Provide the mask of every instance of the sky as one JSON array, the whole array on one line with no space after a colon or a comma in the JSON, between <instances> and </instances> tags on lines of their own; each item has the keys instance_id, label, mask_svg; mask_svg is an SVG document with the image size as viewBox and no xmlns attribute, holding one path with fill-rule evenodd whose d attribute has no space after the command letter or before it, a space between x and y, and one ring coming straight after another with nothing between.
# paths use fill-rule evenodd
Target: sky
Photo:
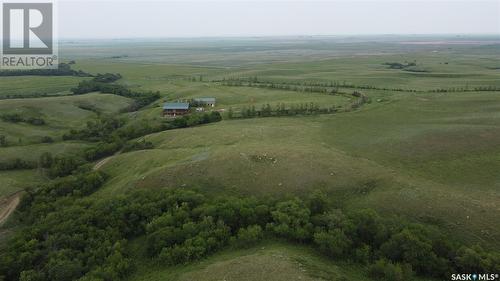
<instances>
[{"instance_id":1,"label":"sky","mask_svg":"<svg viewBox=\"0 0 500 281\"><path fill-rule=\"evenodd\" d=\"M500 0L475 1L429 0L376 0L354 1L343 0L331 1L265 1L261 0L251 1L207 1L203 0L185 1L135 1L131 0L85 1L58 0L58 30L59 38L94 38L98 39L131 38L199 37L236 36L284 36L307 35L361 35L384 34L493 34L500 35Z\"/></svg>"}]
</instances>

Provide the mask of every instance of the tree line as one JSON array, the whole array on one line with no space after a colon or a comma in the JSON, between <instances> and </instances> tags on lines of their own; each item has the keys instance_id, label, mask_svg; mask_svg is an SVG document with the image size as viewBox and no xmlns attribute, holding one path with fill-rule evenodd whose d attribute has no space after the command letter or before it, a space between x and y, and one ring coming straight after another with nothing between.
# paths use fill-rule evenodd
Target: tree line
<instances>
[{"instance_id":1,"label":"tree line","mask_svg":"<svg viewBox=\"0 0 500 281\"><path fill-rule=\"evenodd\" d=\"M262 80L257 77L253 77L247 78L243 77L235 78L225 78L218 80L212 80L212 82L220 83L227 86L234 86L257 87L262 88L286 90L304 92L312 92L332 94L341 93L340 89L344 88L348 89L371 90L397 91L414 92L421 92L415 89L392 88L384 87L380 87L369 85L358 85L344 81L331 81L327 82L311 81L278 81Z\"/></svg>"},{"instance_id":2,"label":"tree line","mask_svg":"<svg viewBox=\"0 0 500 281\"><path fill-rule=\"evenodd\" d=\"M312 103L308 103L294 104L288 105L284 103L279 103L274 106L267 104L263 105L258 109L254 106L247 107L243 107L240 111L234 111L231 107L226 114L226 118L231 119L246 118L269 117L289 116L304 115L327 114L334 113L338 111L337 107L333 106L326 108L320 108L316 103L310 102Z\"/></svg>"},{"instance_id":3,"label":"tree line","mask_svg":"<svg viewBox=\"0 0 500 281\"><path fill-rule=\"evenodd\" d=\"M39 126L44 125L45 125L45 121L43 118L39 117L25 117L18 113L5 113L0 115L0 119L6 122L16 123L23 122L33 125Z\"/></svg>"},{"instance_id":4,"label":"tree line","mask_svg":"<svg viewBox=\"0 0 500 281\"><path fill-rule=\"evenodd\" d=\"M235 111L230 107L225 115L227 119L249 118L266 117L292 116L303 115L329 114L338 113L342 107L331 106L331 107L322 108L316 103L311 102L309 103L291 104L279 103L273 106L269 104L263 104L258 110L255 106L243 107L240 111ZM346 112L354 110L360 107L364 104L370 102L369 98L361 93L356 91L351 94L354 99L343 111Z\"/></svg>"},{"instance_id":5,"label":"tree line","mask_svg":"<svg viewBox=\"0 0 500 281\"><path fill-rule=\"evenodd\" d=\"M0 76L40 76L69 76L85 77L89 77L94 76L88 73L81 70L73 70L71 67L71 63L59 63L58 68L52 69L40 69L18 70L4 70L0 71Z\"/></svg>"}]
</instances>

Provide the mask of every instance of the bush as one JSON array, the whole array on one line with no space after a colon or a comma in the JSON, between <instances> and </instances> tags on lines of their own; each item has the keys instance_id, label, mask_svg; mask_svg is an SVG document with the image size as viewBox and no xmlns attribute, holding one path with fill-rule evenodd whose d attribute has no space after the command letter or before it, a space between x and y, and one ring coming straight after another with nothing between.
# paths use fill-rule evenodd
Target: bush
<instances>
[{"instance_id":1,"label":"bush","mask_svg":"<svg viewBox=\"0 0 500 281\"><path fill-rule=\"evenodd\" d=\"M381 259L376 262L369 267L368 272L370 277L378 280L389 281L409 281L413 279L413 275L410 266L406 265L394 264L387 260Z\"/></svg>"},{"instance_id":2,"label":"bush","mask_svg":"<svg viewBox=\"0 0 500 281\"><path fill-rule=\"evenodd\" d=\"M257 225L252 225L245 228L240 228L237 234L237 238L234 241L235 244L240 247L251 247L263 238L263 231L261 226Z\"/></svg>"},{"instance_id":3,"label":"bush","mask_svg":"<svg viewBox=\"0 0 500 281\"><path fill-rule=\"evenodd\" d=\"M153 147L153 143L144 139L143 139L139 141L130 142L124 145L123 150L123 152L128 152L138 150L152 149Z\"/></svg>"},{"instance_id":4,"label":"bush","mask_svg":"<svg viewBox=\"0 0 500 281\"><path fill-rule=\"evenodd\" d=\"M310 239L312 234L313 226L310 222L310 210L304 206L302 201L297 199L278 203L275 210L271 212L272 218L272 222L267 225L267 228L279 236L299 241L306 241Z\"/></svg>"},{"instance_id":5,"label":"bush","mask_svg":"<svg viewBox=\"0 0 500 281\"><path fill-rule=\"evenodd\" d=\"M334 258L338 258L347 257L351 249L352 245L352 241L339 229L335 229L333 230L316 232L314 235L314 242L323 253Z\"/></svg>"},{"instance_id":6,"label":"bush","mask_svg":"<svg viewBox=\"0 0 500 281\"><path fill-rule=\"evenodd\" d=\"M7 170L26 169L33 169L37 167L37 165L35 162L31 162L23 160L19 158L15 158L13 159L7 160L3 162L0 162L0 170Z\"/></svg>"},{"instance_id":7,"label":"bush","mask_svg":"<svg viewBox=\"0 0 500 281\"><path fill-rule=\"evenodd\" d=\"M44 136L43 138L42 136L41 142L44 143L53 143L54 141L52 137L48 136Z\"/></svg>"}]
</instances>

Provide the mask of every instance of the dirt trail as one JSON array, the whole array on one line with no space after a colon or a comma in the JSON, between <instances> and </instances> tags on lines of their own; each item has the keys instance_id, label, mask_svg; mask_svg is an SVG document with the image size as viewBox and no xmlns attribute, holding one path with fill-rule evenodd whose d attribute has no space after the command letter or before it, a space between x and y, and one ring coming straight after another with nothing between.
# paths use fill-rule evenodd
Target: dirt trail
<instances>
[{"instance_id":1,"label":"dirt trail","mask_svg":"<svg viewBox=\"0 0 500 281\"><path fill-rule=\"evenodd\" d=\"M97 170L99 169L115 156L121 153L123 151L121 150L117 152L111 156L105 158L97 162L93 168L93 170Z\"/></svg>"},{"instance_id":2,"label":"dirt trail","mask_svg":"<svg viewBox=\"0 0 500 281\"><path fill-rule=\"evenodd\" d=\"M113 157L115 156L113 155L108 157L107 157L103 159L96 163L94 167L93 166L93 170L97 170L105 164Z\"/></svg>"},{"instance_id":3,"label":"dirt trail","mask_svg":"<svg viewBox=\"0 0 500 281\"><path fill-rule=\"evenodd\" d=\"M21 191L16 193L15 193L7 197L3 198L0 199L0 225L2 225L14 211L20 202L20 200L22 192Z\"/></svg>"}]
</instances>

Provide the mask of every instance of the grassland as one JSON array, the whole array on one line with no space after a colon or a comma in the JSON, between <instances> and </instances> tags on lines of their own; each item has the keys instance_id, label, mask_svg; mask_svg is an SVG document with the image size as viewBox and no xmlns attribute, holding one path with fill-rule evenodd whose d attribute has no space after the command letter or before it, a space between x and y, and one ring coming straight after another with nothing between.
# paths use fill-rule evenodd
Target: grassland
<instances>
[{"instance_id":1,"label":"grassland","mask_svg":"<svg viewBox=\"0 0 500 281\"><path fill-rule=\"evenodd\" d=\"M229 249L194 264L171 267L150 264L144 257L139 257L142 253L140 241L136 241L132 246L137 255L136 259L144 261L138 265L138 271L127 280L134 281L215 281L219 280L234 281L238 280L251 281L269 280L284 281L289 280L324 281L349 280L365 281L372 280L367 277L367 269L363 266L355 266L340 262L336 262L317 254L313 249L307 246L295 245L278 241L265 242L247 249ZM419 278L415 281L432 280Z\"/></svg>"},{"instance_id":2,"label":"grassland","mask_svg":"<svg viewBox=\"0 0 500 281\"><path fill-rule=\"evenodd\" d=\"M257 119L230 121L194 128L162 132L145 137L155 144L155 149L122 154L109 161L103 169L114 177L97 195L116 193L128 188L189 187L199 188L209 193L226 193L254 195L304 194L315 188L327 189L340 203L360 207L371 207L429 222L437 223L453 232L466 226L458 235L465 239L494 242L498 241L500 226L493 223L498 216L496 187L499 179L495 172L498 168L497 126L498 114L482 115L491 123L450 125L450 121L478 110L465 106L461 110L446 107L455 105L464 96L447 94L433 100L443 109L433 113L433 102L419 95L394 100L388 104L374 104L366 106L362 111L321 117ZM493 93L475 94L490 104L489 98L498 98ZM477 165L486 164L478 170Z\"/></svg>"},{"instance_id":3,"label":"grassland","mask_svg":"<svg viewBox=\"0 0 500 281\"><path fill-rule=\"evenodd\" d=\"M236 280L245 280L249 281L266 279L267 280L304 280L308 281L319 280L339 280L343 277L349 280L357 280L361 281L368 280L363 268L348 266L344 264L337 264L314 253L310 248L291 245L277 242L263 244L247 249L225 251L198 263L186 266L168 267L157 266L153 267L149 264L145 263L139 266L138 272L128 280L135 281L154 281L158 280L173 281L199 281L204 280L208 281L223 280L231 281Z\"/></svg>"},{"instance_id":4,"label":"grassland","mask_svg":"<svg viewBox=\"0 0 500 281\"><path fill-rule=\"evenodd\" d=\"M0 197L4 197L12 194L27 187L34 187L42 182L47 179L38 171L32 170L20 170L18 171L0 171Z\"/></svg>"},{"instance_id":5,"label":"grassland","mask_svg":"<svg viewBox=\"0 0 500 281\"><path fill-rule=\"evenodd\" d=\"M14 96L17 97L26 95L29 96L37 94L60 95L66 95L70 94L70 89L78 84L78 82L83 78L75 77L60 77L38 76L23 76L19 77L0 77L0 99Z\"/></svg>"},{"instance_id":6,"label":"grassland","mask_svg":"<svg viewBox=\"0 0 500 281\"><path fill-rule=\"evenodd\" d=\"M500 87L499 44L457 45L410 45L390 40L380 43L302 42L293 43L244 40L223 50L217 42L173 42L122 42L119 46L112 42L90 45L66 46L62 51L78 60L74 67L92 73L116 72L124 76L119 82L134 89L160 91L162 99L135 113L120 114L131 122L159 122L162 102L208 96L217 98L217 109L232 109L278 103L295 104L313 102L325 107L346 105L350 100L343 96L246 87L223 86L211 80L254 77L282 83L335 81L381 88L399 88L414 91L359 90L372 101L357 111L327 115L228 120L198 127L165 131L142 137L154 144L154 149L118 154L100 168L111 176L103 188L91 196L110 197L139 188L193 188L209 194L228 194L254 196L302 196L314 189L323 189L340 208L373 208L389 215L399 215L412 220L436 225L467 243L481 242L490 250L500 247L500 95L499 91L472 91L474 87ZM250 273L257 269L265 268L268 280L302 279L307 280L337 280L343 276L351 280L366 280L364 269L334 264L312 254L306 249L277 243L246 250L225 252L196 264L174 268L157 266L153 267L145 261L131 280L219 280L225 276L229 280L262 280L262 276ZM80 105L90 105L100 112L118 115L119 110L129 104L130 100L117 96L94 93L80 96L0 100L0 112L17 112L44 118L48 123L43 126L0 122L0 131L14 146L0 149L0 159L16 156L29 160L36 159L42 152L75 153L91 144L76 142L60 142L59 137L67 130L80 127L97 116L96 112L84 109ZM0 77L0 94L46 91L53 93L66 93L76 80L66 77ZM36 171L0 172L0 197L43 180ZM416 61L423 73L388 68L384 62ZM39 144L41 136L52 136L58 140L51 144ZM469 90L437 93L430 90L455 88ZM82 54L83 49L96 51ZM340 89L349 93L354 89Z\"/></svg>"},{"instance_id":7,"label":"grassland","mask_svg":"<svg viewBox=\"0 0 500 281\"><path fill-rule=\"evenodd\" d=\"M8 143L24 144L39 143L42 137L47 136L58 139L64 133L70 129L75 129L84 126L87 121L95 119L98 113L109 114L116 113L130 104L131 100L123 97L107 94L92 93L87 95L38 98L15 99L3 100L0 103L0 111L3 113L16 113L28 117L38 117L45 120L45 125L38 126L22 122L16 123L0 121L0 134L5 135Z\"/></svg>"}]
</instances>

